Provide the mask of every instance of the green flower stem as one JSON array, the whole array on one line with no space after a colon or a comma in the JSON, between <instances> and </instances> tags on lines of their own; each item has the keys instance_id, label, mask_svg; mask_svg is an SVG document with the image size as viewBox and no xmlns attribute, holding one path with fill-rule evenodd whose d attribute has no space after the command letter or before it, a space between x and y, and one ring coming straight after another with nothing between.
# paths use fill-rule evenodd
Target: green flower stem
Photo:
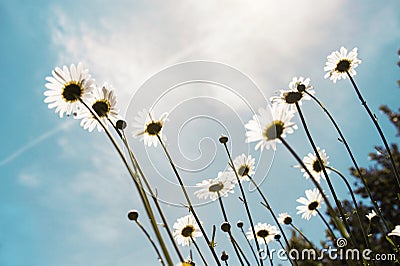
<instances>
[{"instance_id":1,"label":"green flower stem","mask_svg":"<svg viewBox=\"0 0 400 266\"><path fill-rule=\"evenodd\" d=\"M295 104L297 109L305 131L308 138L316 156L321 167L329 188L332 194L337 207L339 210L340 215L342 219L342 221L347 230L350 235L350 239L355 247L359 246L355 244L355 240L351 236L352 234L345 215L344 212L341 202L338 198L328 175L325 168L324 162L323 162L316 146L306 123L305 118L298 103L297 101Z\"/></svg>"},{"instance_id":2,"label":"green flower stem","mask_svg":"<svg viewBox=\"0 0 400 266\"><path fill-rule=\"evenodd\" d=\"M276 240L280 245L281 248L285 250L286 256L287 254L287 253L285 249L286 249L282 242L281 243L280 239L276 239Z\"/></svg>"},{"instance_id":3,"label":"green flower stem","mask_svg":"<svg viewBox=\"0 0 400 266\"><path fill-rule=\"evenodd\" d=\"M317 182L315 178L308 169L301 159L290 145L281 137L278 138L295 158L301 166L307 173L317 189L318 189L322 196L327 206L328 212L334 223L344 238L348 238L348 235L343 225L337 218L333 208L319 183Z\"/></svg>"},{"instance_id":4,"label":"green flower stem","mask_svg":"<svg viewBox=\"0 0 400 266\"><path fill-rule=\"evenodd\" d=\"M309 240L301 230L292 223L291 222L290 226L301 235L306 242L308 242L309 246L310 245L313 249L314 247L313 243Z\"/></svg>"},{"instance_id":5,"label":"green flower stem","mask_svg":"<svg viewBox=\"0 0 400 266\"><path fill-rule=\"evenodd\" d=\"M392 166L392 167L399 190L400 188L400 177L397 168L396 164L392 155L391 150L389 146L382 130L378 123L377 118L374 116L360 92L354 80L347 70L346 72L355 90L357 95L368 114L371 119L373 122L383 142L389 156ZM399 194L398 197L399 199Z\"/></svg>"},{"instance_id":6,"label":"green flower stem","mask_svg":"<svg viewBox=\"0 0 400 266\"><path fill-rule=\"evenodd\" d=\"M218 199L222 213L223 214L224 222L225 222L229 223L225 209L222 201L222 197L221 197L219 192L217 192L218 196Z\"/></svg>"},{"instance_id":7,"label":"green flower stem","mask_svg":"<svg viewBox=\"0 0 400 266\"><path fill-rule=\"evenodd\" d=\"M399 248L390 237L386 235L386 239L392 246L392 247L395 252L396 253L397 253L396 263L399 264L400 255L400 251Z\"/></svg>"},{"instance_id":8,"label":"green flower stem","mask_svg":"<svg viewBox=\"0 0 400 266\"><path fill-rule=\"evenodd\" d=\"M121 139L122 141L123 139L122 133L118 130L118 128L116 126L108 116L106 114L106 117L108 121L113 127L115 131L119 136Z\"/></svg>"},{"instance_id":9,"label":"green flower stem","mask_svg":"<svg viewBox=\"0 0 400 266\"><path fill-rule=\"evenodd\" d=\"M361 218L359 213L360 213L359 207L355 198L354 194L350 185L348 181L344 175L338 170L332 167L326 166L326 168L331 170L340 176L345 183L351 195L352 200L356 210L356 213L360 226L363 236L365 243L367 248L370 249L369 241L362 222Z\"/></svg>"},{"instance_id":10,"label":"green flower stem","mask_svg":"<svg viewBox=\"0 0 400 266\"><path fill-rule=\"evenodd\" d=\"M319 216L322 220L330 233L332 237L332 241L335 241L336 239L335 235L332 229L329 224L318 209L314 210L317 212Z\"/></svg>"},{"instance_id":11,"label":"green flower stem","mask_svg":"<svg viewBox=\"0 0 400 266\"><path fill-rule=\"evenodd\" d=\"M282 227L279 222L275 214L267 200L264 194L256 183L250 175L246 175L248 176L250 180L256 188L258 192L262 198L264 202L262 203L261 203L271 214L274 220L277 225L283 236L288 249L290 250L291 248L290 244L284 232Z\"/></svg>"},{"instance_id":12,"label":"green flower stem","mask_svg":"<svg viewBox=\"0 0 400 266\"><path fill-rule=\"evenodd\" d=\"M120 131L121 137L121 138L125 145L126 149L127 149L132 163L136 172L140 172L139 173L143 180L147 188L161 218L170 240L181 262L184 262L184 259L178 247L174 238L162 209L160 205L159 204L157 197L153 191L151 186L148 180L141 169L141 168L136 159L131 149L125 134L125 130L122 130L122 135Z\"/></svg>"},{"instance_id":13,"label":"green flower stem","mask_svg":"<svg viewBox=\"0 0 400 266\"><path fill-rule=\"evenodd\" d=\"M272 257L269 250L268 244L265 237L264 239L263 237L264 243L265 241L265 245L267 252L267 253L270 263L271 266L273 266L273 262Z\"/></svg>"},{"instance_id":14,"label":"green flower stem","mask_svg":"<svg viewBox=\"0 0 400 266\"><path fill-rule=\"evenodd\" d=\"M246 235L242 227L241 226L240 230L245 239L248 244L248 245L251 250L254 257L258 264L259 265L258 261L258 257L255 251L254 250L254 249Z\"/></svg>"},{"instance_id":15,"label":"green flower stem","mask_svg":"<svg viewBox=\"0 0 400 266\"><path fill-rule=\"evenodd\" d=\"M344 144L347 151L359 176L363 183L363 185L374 207L376 212L379 216L385 225L386 230L388 230L388 227L381 211L376 201L375 201L369 188L367 182L362 173L362 172L359 167L347 142L338 125L331 114L330 113L321 102L315 96L311 94L306 91L307 94L323 109L336 129L340 137L341 142Z\"/></svg>"},{"instance_id":16,"label":"green flower stem","mask_svg":"<svg viewBox=\"0 0 400 266\"><path fill-rule=\"evenodd\" d=\"M280 245L280 247L284 250L286 255L289 260L289 261L291 264L292 265L293 265L292 260L289 255L281 240L280 239L276 239L276 240ZM296 260L295 262L297 263Z\"/></svg>"},{"instance_id":17,"label":"green flower stem","mask_svg":"<svg viewBox=\"0 0 400 266\"><path fill-rule=\"evenodd\" d=\"M155 250L157 254L162 265L166 265L165 264L159 251L155 243L147 231L141 223L137 220L135 220L135 221L138 226L146 236Z\"/></svg>"},{"instance_id":18,"label":"green flower stem","mask_svg":"<svg viewBox=\"0 0 400 266\"><path fill-rule=\"evenodd\" d=\"M195 247L201 258L204 264L205 265L207 266L208 265L200 249L195 241L191 235L190 237L191 241L192 241L195 246Z\"/></svg>"},{"instance_id":19,"label":"green flower stem","mask_svg":"<svg viewBox=\"0 0 400 266\"><path fill-rule=\"evenodd\" d=\"M239 248L232 234L230 228L227 232L230 238L232 245L237 256L242 266L244 265L243 261L239 253ZM225 209L223 203L222 198L219 193L218 191L218 199L221 211L222 211L224 222L229 223ZM245 259L248 265L250 265L246 258Z\"/></svg>"},{"instance_id":20,"label":"green flower stem","mask_svg":"<svg viewBox=\"0 0 400 266\"><path fill-rule=\"evenodd\" d=\"M212 233L212 237L210 245L213 247L217 246L216 245L215 238L216 230L216 226L214 223Z\"/></svg>"},{"instance_id":21,"label":"green flower stem","mask_svg":"<svg viewBox=\"0 0 400 266\"><path fill-rule=\"evenodd\" d=\"M89 110L92 115L96 120L102 127L106 133L109 139L117 151L128 171L138 191L145 209L150 221L155 234L160 245L168 265L173 265L170 255L159 230L152 210L146 194L143 189L139 181L138 175L131 168L122 150L114 138L111 133L98 116L81 98L77 99Z\"/></svg>"},{"instance_id":22,"label":"green flower stem","mask_svg":"<svg viewBox=\"0 0 400 266\"><path fill-rule=\"evenodd\" d=\"M286 235L281 226L271 207L266 200L264 196L264 201L266 202L260 202L266 209L270 211L274 219L274 220L283 236L287 245L287 249L290 250L291 250L291 247L288 240L287 241ZM288 256L289 261L293 266L293 264L298 265L297 261L296 260L291 258ZM287 253L287 251L284 247L285 253ZM258 192L262 193L261 190ZM263 196L263 193L262 195Z\"/></svg>"},{"instance_id":23,"label":"green flower stem","mask_svg":"<svg viewBox=\"0 0 400 266\"><path fill-rule=\"evenodd\" d=\"M223 143L224 146L230 162L230 164L235 174L241 193L245 207L248 219L249 219L250 225L252 229L253 236L255 241L257 250L260 250L260 247L258 242L256 238L256 234L253 221L246 197L239 177L234 165L233 161L226 143ZM261 257L259 260L260 261L260 265L263 266L263 261Z\"/></svg>"},{"instance_id":24,"label":"green flower stem","mask_svg":"<svg viewBox=\"0 0 400 266\"><path fill-rule=\"evenodd\" d=\"M186 189L181 178L171 157L164 143L158 134L157 133L157 137L165 153L174 172L180 185L183 192L188 205L189 210L193 215L203 235L212 254L216 262L219 266L221 265L218 257L215 251L214 247L209 240L209 239L195 211L192 204Z\"/></svg>"},{"instance_id":25,"label":"green flower stem","mask_svg":"<svg viewBox=\"0 0 400 266\"><path fill-rule=\"evenodd\" d=\"M229 232L230 234L230 236L233 242L238 249L240 253L243 257L245 260L247 265L250 266L250 264L246 256L246 255L243 251L238 243L233 236L231 232Z\"/></svg>"}]
</instances>

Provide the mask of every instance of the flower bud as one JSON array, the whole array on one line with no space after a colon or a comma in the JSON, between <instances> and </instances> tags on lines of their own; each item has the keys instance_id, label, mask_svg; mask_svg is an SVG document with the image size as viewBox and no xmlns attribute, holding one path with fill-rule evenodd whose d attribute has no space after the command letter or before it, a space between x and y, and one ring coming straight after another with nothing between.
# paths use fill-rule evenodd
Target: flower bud
<instances>
[{"instance_id":1,"label":"flower bud","mask_svg":"<svg viewBox=\"0 0 400 266\"><path fill-rule=\"evenodd\" d=\"M228 222L224 222L223 224L222 222L221 229L223 232L229 232L231 228L230 224Z\"/></svg>"},{"instance_id":2,"label":"flower bud","mask_svg":"<svg viewBox=\"0 0 400 266\"><path fill-rule=\"evenodd\" d=\"M240 228L242 228L244 224L242 220L241 222L240 219L237 223L237 227Z\"/></svg>"},{"instance_id":3,"label":"flower bud","mask_svg":"<svg viewBox=\"0 0 400 266\"><path fill-rule=\"evenodd\" d=\"M137 220L139 216L139 215L138 211L134 210L130 210L132 211L129 211L127 215L129 220L133 221L137 221Z\"/></svg>"},{"instance_id":4,"label":"flower bud","mask_svg":"<svg viewBox=\"0 0 400 266\"><path fill-rule=\"evenodd\" d=\"M228 137L223 135L219 138L219 142L223 144L227 143L228 141Z\"/></svg>"},{"instance_id":5,"label":"flower bud","mask_svg":"<svg viewBox=\"0 0 400 266\"><path fill-rule=\"evenodd\" d=\"M223 252L222 250L221 260L223 261L227 261L229 257L224 250Z\"/></svg>"},{"instance_id":6,"label":"flower bud","mask_svg":"<svg viewBox=\"0 0 400 266\"><path fill-rule=\"evenodd\" d=\"M123 120L118 120L116 123L116 128L120 129L121 130L125 129L127 127L127 123Z\"/></svg>"}]
</instances>

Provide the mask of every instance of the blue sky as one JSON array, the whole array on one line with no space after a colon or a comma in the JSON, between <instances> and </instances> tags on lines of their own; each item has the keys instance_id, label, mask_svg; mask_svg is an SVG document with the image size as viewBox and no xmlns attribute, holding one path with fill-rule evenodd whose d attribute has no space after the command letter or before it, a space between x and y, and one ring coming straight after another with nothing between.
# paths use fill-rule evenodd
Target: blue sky
<instances>
[{"instance_id":1,"label":"blue sky","mask_svg":"<svg viewBox=\"0 0 400 266\"><path fill-rule=\"evenodd\" d=\"M165 68L185 61L198 60L216 61L231 66L248 76L267 97L288 84L293 76L308 76L321 99L338 120L361 165L368 165L368 154L379 139L347 80L335 84L322 78L326 56L343 45L350 49L357 46L362 63L357 69L356 79L369 105L376 113L388 139L395 142L395 130L377 109L383 102L396 110L398 106L398 90L396 82L399 78L397 51L400 43L400 19L397 13L400 7L399 1L386 1L385 5L370 1L337 1L326 3L305 2L254 1L251 5L242 1L219 2L205 1L168 2L164 1L6 1L0 2L0 16L2 73L0 78L4 95L2 99L3 114L2 147L0 154L0 265L130 265L134 259L139 265L157 265L152 250L138 229L127 221L126 212L131 208L142 209L128 175L103 134L85 132L73 119L61 119L43 103L45 78L55 66L83 62L99 84L108 81L115 86L119 95L119 106L123 114L129 109L127 120L143 107L151 107L160 91L145 91L144 96L137 98L146 80ZM177 95L168 95L156 108L157 116L165 111L172 112L166 132L173 155L182 160L182 166L192 167L190 159L199 157L199 165L208 161L208 156L216 155L212 165L186 182L193 183L204 178L212 178L226 167L224 154L217 143L215 152L212 143L224 129L201 119L198 124L188 124L178 141L175 130L192 115L211 115L223 123L232 137L233 153L249 152L259 160L260 153L254 151L254 145L245 145L243 123L252 117L251 110L242 107L241 100L218 87L200 88L192 87ZM287 211L295 216L296 201L312 184L303 178L299 170L290 167L296 163L280 145L266 179L261 185L277 212ZM324 115L310 102L303 107L318 145L326 148L332 165L347 174L350 163ZM143 150L142 143L132 138L131 143L139 153L139 159L167 202L178 204L184 199L161 191L160 178L173 179L159 148ZM306 223L296 216L296 223L317 241L324 230L318 218ZM302 156L311 151L301 128L287 139ZM207 226L222 221L216 205L206 205L198 210ZM254 95L260 91L231 86L248 100L252 108L264 107L263 99ZM237 193L225 201L233 222L245 218L242 211L237 209ZM186 213L184 209L164 204L170 224ZM259 165L257 178L262 179L271 160L271 154L267 153ZM254 209L255 221L273 222L258 204ZM230 248L221 233L219 251ZM337 182L340 197L347 197L346 193ZM206 137L210 138L201 143L202 155L199 151L198 141ZM251 193L250 200L257 202L256 194ZM200 98L208 91L211 99ZM178 72L190 76L192 72ZM148 225L143 214L143 224ZM183 156L177 149L178 142Z\"/></svg>"}]
</instances>

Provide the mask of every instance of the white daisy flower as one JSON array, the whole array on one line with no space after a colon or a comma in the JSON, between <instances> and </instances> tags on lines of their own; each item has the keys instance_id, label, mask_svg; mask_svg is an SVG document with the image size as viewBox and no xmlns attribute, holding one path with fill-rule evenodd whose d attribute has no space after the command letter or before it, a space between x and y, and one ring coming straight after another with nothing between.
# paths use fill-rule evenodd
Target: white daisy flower
<instances>
[{"instance_id":1,"label":"white daisy flower","mask_svg":"<svg viewBox=\"0 0 400 266\"><path fill-rule=\"evenodd\" d=\"M117 100L112 86L105 83L100 90L97 86L92 92L92 96L87 103L96 113L102 122L107 126L109 118L114 124L119 118L119 111L116 107ZM90 112L87 108L82 108L82 110L78 113L76 118L82 119L80 124L86 131L86 129L91 133L97 124L97 129L100 133L103 129L100 124Z\"/></svg>"},{"instance_id":2,"label":"white daisy flower","mask_svg":"<svg viewBox=\"0 0 400 266\"><path fill-rule=\"evenodd\" d=\"M200 183L196 184L200 189L194 193L197 197L201 199L205 199L210 198L213 202L220 196L227 197L229 193L233 193L235 185L235 180L229 172L219 172L217 178L213 179L204 180Z\"/></svg>"},{"instance_id":3,"label":"white daisy flower","mask_svg":"<svg viewBox=\"0 0 400 266\"><path fill-rule=\"evenodd\" d=\"M367 217L371 224L378 224L380 220L380 218L374 210L371 211L371 212L366 215L365 216Z\"/></svg>"},{"instance_id":4,"label":"white daisy flower","mask_svg":"<svg viewBox=\"0 0 400 266\"><path fill-rule=\"evenodd\" d=\"M368 219L369 220L371 221L374 217L377 217L377 215L375 211L373 209L371 212L366 215L365 215Z\"/></svg>"},{"instance_id":5,"label":"white daisy flower","mask_svg":"<svg viewBox=\"0 0 400 266\"><path fill-rule=\"evenodd\" d=\"M262 151L264 147L268 150L271 146L276 151L276 142L280 142L279 137L285 138L286 134L290 134L294 132L294 129L297 129L297 125L290 120L294 117L294 111L289 109L287 105L277 103L273 103L271 109L272 115L272 119L268 110L261 108L259 110L259 115L255 114L252 119L244 126L247 130L246 135L246 143L257 142L255 149L256 150L261 147Z\"/></svg>"},{"instance_id":6,"label":"white daisy flower","mask_svg":"<svg viewBox=\"0 0 400 266\"><path fill-rule=\"evenodd\" d=\"M196 239L194 238L201 237L202 235L201 231L195 219L192 215L187 215L185 216L177 219L173 226L174 231L173 234L175 241L180 245L185 246L189 246L191 242L191 238Z\"/></svg>"},{"instance_id":7,"label":"white daisy flower","mask_svg":"<svg viewBox=\"0 0 400 266\"><path fill-rule=\"evenodd\" d=\"M281 224L290 225L292 222L292 217L286 212L284 213L280 213L278 216L278 222Z\"/></svg>"},{"instance_id":8,"label":"white daisy flower","mask_svg":"<svg viewBox=\"0 0 400 266\"><path fill-rule=\"evenodd\" d=\"M361 63L361 59L357 58L358 53L357 52L358 48L354 48L349 54L347 49L341 46L340 51L335 51L330 54L327 58L326 66L324 67L324 71L328 71L323 78L330 78L334 83L338 80L347 78L347 72L352 76L356 75L355 68Z\"/></svg>"},{"instance_id":9,"label":"white daisy flower","mask_svg":"<svg viewBox=\"0 0 400 266\"><path fill-rule=\"evenodd\" d=\"M322 168L316 155L311 153L308 154L308 155L303 158L303 162L306 166L308 170L313 176L318 183L320 183L321 177L325 178L323 171L323 168ZM317 150L324 166L325 167L329 165L328 159L329 159L324 149L321 150L318 146ZM303 175L307 180L309 177L309 175L303 167L301 170L304 174ZM328 175L332 172L329 169L325 168L325 169ZM300 168L301 168L300 164L293 167Z\"/></svg>"},{"instance_id":10,"label":"white daisy flower","mask_svg":"<svg viewBox=\"0 0 400 266\"><path fill-rule=\"evenodd\" d=\"M302 100L310 100L311 98L305 91L314 96L315 92L313 88L310 84L310 79L308 78L304 79L304 77L294 77L290 83L289 84L289 90L280 90L280 96L274 96L270 98L271 102L273 103L275 102L290 105L292 109L293 108L293 104L297 102L300 106L302 104Z\"/></svg>"},{"instance_id":11,"label":"white daisy flower","mask_svg":"<svg viewBox=\"0 0 400 266\"><path fill-rule=\"evenodd\" d=\"M250 180L248 176L250 176L254 175L255 171L254 172L255 164L255 158L251 158L253 157L251 155L247 156L245 154L241 154L234 159L233 163L236 171L241 182L242 181L248 181ZM232 168L230 168L230 172L234 175ZM237 181L235 175L233 180Z\"/></svg>"},{"instance_id":12,"label":"white daisy flower","mask_svg":"<svg viewBox=\"0 0 400 266\"><path fill-rule=\"evenodd\" d=\"M77 113L81 105L79 98L85 100L87 95L93 90L93 85L94 81L88 73L88 69L83 69L83 66L80 62L76 68L74 64L70 64L70 68L64 65L63 69L56 67L52 72L52 76L46 77L47 82L44 86L48 89L44 93L45 98L44 102L48 104L48 109L56 108L55 111L62 118L64 114L69 115Z\"/></svg>"},{"instance_id":13,"label":"white daisy flower","mask_svg":"<svg viewBox=\"0 0 400 266\"><path fill-rule=\"evenodd\" d=\"M395 228L396 229L393 229L389 234L388 232L388 236L399 236L400 238L400 225L396 225Z\"/></svg>"},{"instance_id":14,"label":"white daisy flower","mask_svg":"<svg viewBox=\"0 0 400 266\"><path fill-rule=\"evenodd\" d=\"M158 141L157 135L164 141L166 140L165 135L163 135L162 129L164 124L167 120L168 113L164 112L158 120L154 120L153 114L149 112L145 109L142 111L137 114L139 115L134 118L135 122L132 126L138 129L134 133L133 137L139 137L143 140L145 145L157 147Z\"/></svg>"},{"instance_id":15,"label":"white daisy flower","mask_svg":"<svg viewBox=\"0 0 400 266\"><path fill-rule=\"evenodd\" d=\"M279 232L276 227L266 223L259 223L253 227L257 238L257 241L261 244L269 243L270 242L274 241L274 239L275 235L279 234ZM248 239L250 240L254 239L254 234L253 236L252 228L250 227L248 232L246 232L247 238Z\"/></svg>"},{"instance_id":16,"label":"white daisy flower","mask_svg":"<svg viewBox=\"0 0 400 266\"><path fill-rule=\"evenodd\" d=\"M306 190L305 193L307 198L302 197L296 200L298 202L304 205L295 207L299 211L295 214L302 214L302 218L305 219L310 220L311 216L315 216L317 215L317 211L316 210L320 208L322 203L323 203L323 197L321 193L319 192L317 188L312 189L314 190Z\"/></svg>"}]
</instances>

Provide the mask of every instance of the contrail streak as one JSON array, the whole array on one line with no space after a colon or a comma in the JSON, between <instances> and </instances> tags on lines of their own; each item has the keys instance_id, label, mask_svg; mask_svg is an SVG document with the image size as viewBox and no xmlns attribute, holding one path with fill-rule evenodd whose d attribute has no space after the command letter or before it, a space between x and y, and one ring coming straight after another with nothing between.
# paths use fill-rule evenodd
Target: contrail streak
<instances>
[{"instance_id":1,"label":"contrail streak","mask_svg":"<svg viewBox=\"0 0 400 266\"><path fill-rule=\"evenodd\" d=\"M21 155L26 151L40 143L54 135L60 131L66 130L66 129L75 121L71 120L39 136L33 140L29 142L4 159L0 162L0 167L3 166L12 161Z\"/></svg>"}]
</instances>

